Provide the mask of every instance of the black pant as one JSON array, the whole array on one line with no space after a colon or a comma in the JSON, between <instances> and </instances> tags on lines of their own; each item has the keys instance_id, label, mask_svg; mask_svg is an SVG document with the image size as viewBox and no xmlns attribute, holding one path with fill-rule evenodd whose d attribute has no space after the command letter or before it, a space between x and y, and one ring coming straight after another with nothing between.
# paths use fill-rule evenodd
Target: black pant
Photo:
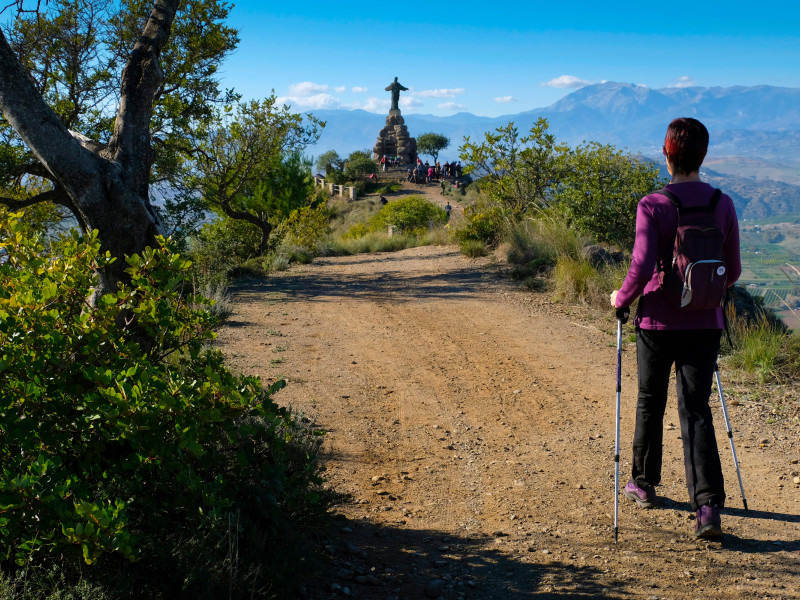
<instances>
[{"instance_id":1,"label":"black pant","mask_svg":"<svg viewBox=\"0 0 800 600\"><path fill-rule=\"evenodd\" d=\"M709 399L720 345L721 330L697 330L663 331L637 329L637 350L639 389L633 447L633 463L632 476L638 485L658 485L661 479L663 424L671 366L675 363L679 417L683 443L687 485L690 501L694 510L709 503L724 505L725 497L724 485Z\"/></svg>"}]
</instances>

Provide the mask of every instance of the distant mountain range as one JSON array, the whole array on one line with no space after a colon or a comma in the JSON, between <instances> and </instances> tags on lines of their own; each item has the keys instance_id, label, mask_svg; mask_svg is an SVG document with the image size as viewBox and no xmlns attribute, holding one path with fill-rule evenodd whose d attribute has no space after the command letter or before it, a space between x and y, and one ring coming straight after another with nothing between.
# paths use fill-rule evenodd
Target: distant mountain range
<instances>
[{"instance_id":1,"label":"distant mountain range","mask_svg":"<svg viewBox=\"0 0 800 600\"><path fill-rule=\"evenodd\" d=\"M464 112L445 117L413 113L403 115L412 137L431 130L450 137L451 147L441 155L445 158L457 158L457 150L465 135L475 139L512 121L524 132L540 117L548 118L551 132L560 140L574 146L585 140L607 143L647 155L658 154L667 124L676 116L692 116L704 122L711 132L712 142L710 156L739 156L788 161L800 161L800 89L765 86L748 87L708 88L695 87L654 89L631 84L609 82L585 86L548 107L495 117L482 117ZM385 121L385 116L360 110L319 110L313 114L328 123L321 138L311 152L316 155L333 148L343 155L357 149L371 149Z\"/></svg>"},{"instance_id":2,"label":"distant mountain range","mask_svg":"<svg viewBox=\"0 0 800 600\"><path fill-rule=\"evenodd\" d=\"M521 132L526 132L539 117L547 118L552 132L559 141L575 146L585 141L605 143L660 160L660 150L667 124L677 116L690 116L700 119L708 128L712 139L707 162L713 166L719 185L724 187L727 177L735 176L737 189L747 190L748 196L741 195L736 207L745 218L800 213L800 187L794 184L800 183L800 89L767 86L714 88L691 87L654 89L632 84L609 82L583 87L548 107L497 117L482 117L463 112L447 117L419 114L403 114L412 137L430 131L446 135L451 141L450 147L440 154L441 161L456 159L465 135L474 140L483 139L483 134L513 121ZM372 149L386 116L359 110L314 110L314 115L327 123L320 140L307 151L314 156L333 148L344 157L354 150ZM770 191L761 190L766 185Z\"/></svg>"}]
</instances>

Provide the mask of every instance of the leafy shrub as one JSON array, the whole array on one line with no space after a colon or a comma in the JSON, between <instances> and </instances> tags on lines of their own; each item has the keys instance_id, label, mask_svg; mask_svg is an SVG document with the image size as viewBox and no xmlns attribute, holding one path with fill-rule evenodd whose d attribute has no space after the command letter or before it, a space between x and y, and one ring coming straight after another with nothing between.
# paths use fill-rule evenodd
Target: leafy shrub
<instances>
[{"instance_id":1,"label":"leafy shrub","mask_svg":"<svg viewBox=\"0 0 800 600\"><path fill-rule=\"evenodd\" d=\"M504 229L503 211L499 205L485 201L464 209L464 224L457 232L457 236L461 242L468 240L474 240L482 242L486 245L495 245L500 238Z\"/></svg>"},{"instance_id":2,"label":"leafy shrub","mask_svg":"<svg viewBox=\"0 0 800 600\"><path fill-rule=\"evenodd\" d=\"M313 253L322 240L330 233L330 222L331 214L324 203L316 207L308 206L293 210L286 219L279 224L273 236L280 245L289 245L302 248L309 252Z\"/></svg>"},{"instance_id":3,"label":"leafy shrub","mask_svg":"<svg viewBox=\"0 0 800 600\"><path fill-rule=\"evenodd\" d=\"M602 145L596 142L588 142L565 155L568 167L563 170L559 183L554 192L553 206L569 224L596 241L614 244L622 248L632 248L635 232L636 208L639 200L645 195L661 187L666 183L659 176L659 166L651 161L634 157L609 145Z\"/></svg>"},{"instance_id":4,"label":"leafy shrub","mask_svg":"<svg viewBox=\"0 0 800 600\"><path fill-rule=\"evenodd\" d=\"M370 221L367 226L369 231L387 230L389 225L393 225L403 232L408 233L423 233L429 229L429 223L443 224L447 221L447 216L444 210L436 204L427 200L421 196L412 195L387 204Z\"/></svg>"},{"instance_id":5,"label":"leafy shrub","mask_svg":"<svg viewBox=\"0 0 800 600\"><path fill-rule=\"evenodd\" d=\"M371 174L377 173L377 164L372 159L370 151L355 151L350 154L347 159L344 168L344 176L347 181L352 182L363 180Z\"/></svg>"},{"instance_id":6,"label":"leafy shrub","mask_svg":"<svg viewBox=\"0 0 800 600\"><path fill-rule=\"evenodd\" d=\"M250 223L238 219L220 218L203 226L197 236L190 240L188 255L193 262L195 271L201 276L216 273L226 273L234 266L243 263L252 257L257 255L261 239L261 233L259 229Z\"/></svg>"},{"instance_id":7,"label":"leafy shrub","mask_svg":"<svg viewBox=\"0 0 800 600\"><path fill-rule=\"evenodd\" d=\"M463 255L473 258L487 255L489 250L483 241L475 239L466 239L460 242L460 250Z\"/></svg>"},{"instance_id":8,"label":"leafy shrub","mask_svg":"<svg viewBox=\"0 0 800 600\"><path fill-rule=\"evenodd\" d=\"M0 411L3 421L3 442L0 446L0 566L23 565L53 557L75 567L78 560L107 565L115 580L166 572L154 584L165 597L213 597L277 584L280 571L268 563L290 560L295 527L324 514L327 502L321 493L316 460L319 438L299 427L290 413L270 399L284 382L263 390L257 378L232 375L224 366L222 354L206 349L215 321L207 311L193 309L183 300L189 263L165 246L127 258L131 283L89 305L86 300L95 284L94 271L112 260L100 254L96 234L84 239L74 234L54 250L26 236L17 216L0 222L8 260L0 266ZM240 563L236 578L223 568L232 535L238 541ZM113 557L139 562L123 570ZM268 555L264 546L282 547L277 556ZM204 305L202 298L191 298L192 303Z\"/></svg>"}]
</instances>

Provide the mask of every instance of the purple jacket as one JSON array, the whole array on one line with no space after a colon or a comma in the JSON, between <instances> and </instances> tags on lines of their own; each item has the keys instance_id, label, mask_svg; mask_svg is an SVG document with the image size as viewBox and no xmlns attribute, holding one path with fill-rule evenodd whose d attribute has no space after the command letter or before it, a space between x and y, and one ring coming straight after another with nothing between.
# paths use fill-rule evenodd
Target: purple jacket
<instances>
[{"instance_id":1,"label":"purple jacket","mask_svg":"<svg viewBox=\"0 0 800 600\"><path fill-rule=\"evenodd\" d=\"M638 328L652 330L719 329L724 327L722 308L706 310L682 310L674 308L668 303L659 287L657 265L657 258L662 257L671 259L678 222L677 210L667 198L659 194L651 194L640 200L637 209L636 232L631 265L616 300L618 306L628 306L641 295L634 323ZM725 236L724 250L727 267L727 283L731 287L741 275L740 247L738 221L732 200L724 193L718 202L715 213L719 225ZM679 197L683 205L689 207L707 205L714 191L714 187L702 182L685 182L667 185L667 189Z\"/></svg>"}]
</instances>

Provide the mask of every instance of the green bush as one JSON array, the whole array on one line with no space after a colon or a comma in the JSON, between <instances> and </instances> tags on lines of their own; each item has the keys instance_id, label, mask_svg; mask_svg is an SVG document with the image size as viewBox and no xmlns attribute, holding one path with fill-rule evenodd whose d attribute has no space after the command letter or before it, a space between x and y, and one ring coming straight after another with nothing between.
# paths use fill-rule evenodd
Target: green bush
<instances>
[{"instance_id":1,"label":"green bush","mask_svg":"<svg viewBox=\"0 0 800 600\"><path fill-rule=\"evenodd\" d=\"M190 240L188 256L192 261L195 271L202 276L218 273L226 273L235 266L245 262L252 257L257 256L261 239L261 233L258 228L244 220L226 218L222 217L206 224L201 229L197 236Z\"/></svg>"},{"instance_id":2,"label":"green bush","mask_svg":"<svg viewBox=\"0 0 800 600\"><path fill-rule=\"evenodd\" d=\"M489 251L486 245L483 241L475 239L465 239L460 242L460 250L463 255L473 258L487 255Z\"/></svg>"},{"instance_id":3,"label":"green bush","mask_svg":"<svg viewBox=\"0 0 800 600\"><path fill-rule=\"evenodd\" d=\"M497 243L502 235L505 224L503 217L503 212L500 206L491 202L485 201L464 209L464 222L457 232L457 236L460 241L473 240L479 241L487 245L493 245Z\"/></svg>"},{"instance_id":4,"label":"green bush","mask_svg":"<svg viewBox=\"0 0 800 600\"><path fill-rule=\"evenodd\" d=\"M292 211L287 218L279 224L273 236L280 245L288 245L302 248L313 254L324 238L330 234L331 229L330 224L331 214L326 205L323 203L316 207L306 206Z\"/></svg>"},{"instance_id":5,"label":"green bush","mask_svg":"<svg viewBox=\"0 0 800 600\"><path fill-rule=\"evenodd\" d=\"M443 225L447 220L445 210L421 196L412 195L387 204L371 219L367 225L369 231L376 231L387 230L389 225L393 225L405 233L423 233L427 231L430 223Z\"/></svg>"},{"instance_id":6,"label":"green bush","mask_svg":"<svg viewBox=\"0 0 800 600\"><path fill-rule=\"evenodd\" d=\"M17 216L0 221L0 232L9 259L0 266L0 414L4 426L0 448L0 566L5 571L35 562L60 561L78 574L77 562L95 565L88 573L121 585L126 578L144 578L152 593L141 592L143 583L129 585L147 597L217 597L280 585L296 555L292 550L298 527L326 513L326 496L321 493L316 460L319 438L299 427L290 413L270 399L283 381L264 391L257 378L232 375L224 366L222 354L206 349L215 321L207 311L190 308L190 304L205 304L202 298L184 298L189 264L165 245L128 258L131 284L86 304L95 283L94 271L112 260L100 254L96 234L85 239L73 235L54 248L26 235ZM236 577L224 564L234 538L240 551ZM123 568L116 558L138 562ZM281 546L280 554L266 551Z\"/></svg>"}]
</instances>

